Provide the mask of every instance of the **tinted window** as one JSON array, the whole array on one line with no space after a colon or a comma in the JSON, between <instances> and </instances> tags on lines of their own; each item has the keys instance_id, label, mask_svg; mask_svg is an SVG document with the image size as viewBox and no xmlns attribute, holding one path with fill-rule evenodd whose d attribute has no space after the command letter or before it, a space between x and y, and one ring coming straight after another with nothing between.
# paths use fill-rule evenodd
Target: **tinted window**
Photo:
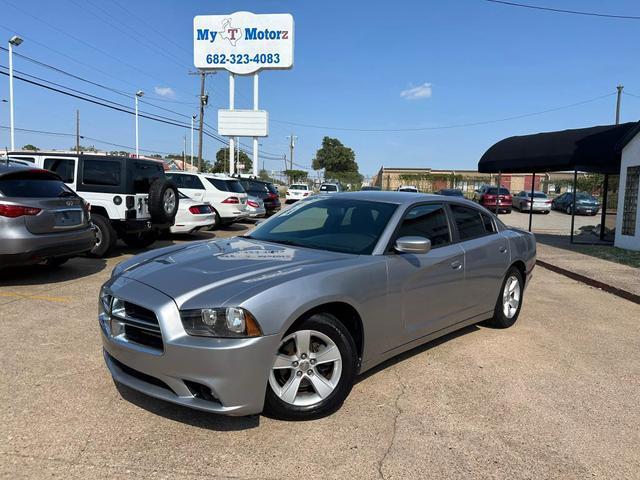
<instances>
[{"instance_id":1,"label":"tinted window","mask_svg":"<svg viewBox=\"0 0 640 480\"><path fill-rule=\"evenodd\" d=\"M490 195L495 195L497 194L498 190L497 188L487 188L485 192L486 193ZM509 190L505 188L500 188L500 195L509 195Z\"/></svg>"},{"instance_id":2,"label":"tinted window","mask_svg":"<svg viewBox=\"0 0 640 480\"><path fill-rule=\"evenodd\" d=\"M164 175L175 184L177 188L184 188L183 183L183 175L175 174L173 174L168 172Z\"/></svg>"},{"instance_id":3,"label":"tinted window","mask_svg":"<svg viewBox=\"0 0 640 480\"><path fill-rule=\"evenodd\" d=\"M248 180L240 180L240 183L245 191L248 191L262 193L267 193L268 191L266 184L260 182Z\"/></svg>"},{"instance_id":4,"label":"tinted window","mask_svg":"<svg viewBox=\"0 0 640 480\"><path fill-rule=\"evenodd\" d=\"M398 233L398 237L407 236L418 236L430 239L433 247L449 243L451 239L446 213L442 204L430 204L415 207L410 210L403 221Z\"/></svg>"},{"instance_id":5,"label":"tinted window","mask_svg":"<svg viewBox=\"0 0 640 480\"><path fill-rule=\"evenodd\" d=\"M58 174L62 178L63 182L68 183L73 183L75 176L75 160L70 159L54 158L46 158L44 161L44 168L52 171Z\"/></svg>"},{"instance_id":6,"label":"tinted window","mask_svg":"<svg viewBox=\"0 0 640 480\"><path fill-rule=\"evenodd\" d=\"M323 191L336 191L338 190L336 185L321 185L320 189L318 190Z\"/></svg>"},{"instance_id":7,"label":"tinted window","mask_svg":"<svg viewBox=\"0 0 640 480\"><path fill-rule=\"evenodd\" d=\"M77 196L74 192L61 181L52 174L48 172L38 171L33 172L27 171L6 175L0 178L0 193L7 197L18 197L39 198L72 196Z\"/></svg>"},{"instance_id":8,"label":"tinted window","mask_svg":"<svg viewBox=\"0 0 640 480\"><path fill-rule=\"evenodd\" d=\"M221 191L224 191L236 193L246 193L239 181L235 180L225 180L211 177L207 177L207 180L216 188Z\"/></svg>"},{"instance_id":9,"label":"tinted window","mask_svg":"<svg viewBox=\"0 0 640 480\"><path fill-rule=\"evenodd\" d=\"M33 157L17 156L11 155L10 158L12 158L26 161L31 163L35 163L35 158Z\"/></svg>"},{"instance_id":10,"label":"tinted window","mask_svg":"<svg viewBox=\"0 0 640 480\"><path fill-rule=\"evenodd\" d=\"M307 185L299 184L294 184L289 187L290 190L308 190L308 186Z\"/></svg>"},{"instance_id":11,"label":"tinted window","mask_svg":"<svg viewBox=\"0 0 640 480\"><path fill-rule=\"evenodd\" d=\"M496 231L493 222L491 218L488 214L481 212L481 215L485 230L486 233L492 233Z\"/></svg>"},{"instance_id":12,"label":"tinted window","mask_svg":"<svg viewBox=\"0 0 640 480\"><path fill-rule=\"evenodd\" d=\"M185 188L203 190L205 188L200 178L195 175L181 175L182 179L182 187Z\"/></svg>"},{"instance_id":13,"label":"tinted window","mask_svg":"<svg viewBox=\"0 0 640 480\"><path fill-rule=\"evenodd\" d=\"M117 186L121 184L121 165L119 161L115 161L92 159L85 159L83 163L83 184L88 185Z\"/></svg>"},{"instance_id":14,"label":"tinted window","mask_svg":"<svg viewBox=\"0 0 640 480\"><path fill-rule=\"evenodd\" d=\"M134 190L137 193L148 193L151 183L164 175L164 170L160 164L148 162L134 162L133 176Z\"/></svg>"},{"instance_id":15,"label":"tinted window","mask_svg":"<svg viewBox=\"0 0 640 480\"><path fill-rule=\"evenodd\" d=\"M459 234L461 240L464 240L476 237L481 236L487 233L484 221L479 210L472 208L465 207L457 205L451 205L451 209L453 213L454 220L457 226Z\"/></svg>"},{"instance_id":16,"label":"tinted window","mask_svg":"<svg viewBox=\"0 0 640 480\"><path fill-rule=\"evenodd\" d=\"M371 254L381 234L397 206L393 204L346 199L320 198L301 202L259 226L252 232L251 238L290 245L355 254Z\"/></svg>"},{"instance_id":17,"label":"tinted window","mask_svg":"<svg viewBox=\"0 0 640 480\"><path fill-rule=\"evenodd\" d=\"M265 185L267 185L267 189L270 190L268 191L277 195L279 195L279 192L277 188L273 184L269 183Z\"/></svg>"}]
</instances>

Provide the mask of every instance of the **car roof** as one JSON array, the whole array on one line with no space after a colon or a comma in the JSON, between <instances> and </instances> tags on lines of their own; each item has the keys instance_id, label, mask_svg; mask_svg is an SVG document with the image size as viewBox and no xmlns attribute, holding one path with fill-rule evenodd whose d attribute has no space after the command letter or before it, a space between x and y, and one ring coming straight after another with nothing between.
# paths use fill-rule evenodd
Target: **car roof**
<instances>
[{"instance_id":1,"label":"car roof","mask_svg":"<svg viewBox=\"0 0 640 480\"><path fill-rule=\"evenodd\" d=\"M478 208L477 204L471 201L461 197L447 197L435 194L416 193L392 191L377 191L369 190L367 191L343 192L327 195L318 195L313 197L319 197L335 199L340 198L346 198L369 201L382 202L403 205L413 204L417 203L430 201L466 204Z\"/></svg>"},{"instance_id":2,"label":"car roof","mask_svg":"<svg viewBox=\"0 0 640 480\"><path fill-rule=\"evenodd\" d=\"M6 161L0 161L0 176L19 171L42 170L34 166L23 165L15 163L11 163L7 164Z\"/></svg>"}]
</instances>

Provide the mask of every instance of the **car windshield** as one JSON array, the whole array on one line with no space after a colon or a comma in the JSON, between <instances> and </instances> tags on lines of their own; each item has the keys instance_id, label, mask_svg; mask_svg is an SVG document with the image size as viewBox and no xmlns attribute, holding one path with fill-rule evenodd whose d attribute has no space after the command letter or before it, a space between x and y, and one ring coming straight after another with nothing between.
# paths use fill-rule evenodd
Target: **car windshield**
<instances>
[{"instance_id":1,"label":"car windshield","mask_svg":"<svg viewBox=\"0 0 640 480\"><path fill-rule=\"evenodd\" d=\"M307 185L306 185L294 184L296 185L292 185L288 188L291 190L306 190L308 189Z\"/></svg>"},{"instance_id":2,"label":"car windshield","mask_svg":"<svg viewBox=\"0 0 640 480\"><path fill-rule=\"evenodd\" d=\"M534 198L547 198L547 195L541 192L534 192L533 197ZM526 195L524 196L531 197L531 192L528 192L524 194Z\"/></svg>"},{"instance_id":3,"label":"car windshield","mask_svg":"<svg viewBox=\"0 0 640 480\"><path fill-rule=\"evenodd\" d=\"M498 194L498 189L496 188L488 188L486 192L486 193L490 195L494 195ZM509 195L510 193L508 189L504 188L500 188L500 195Z\"/></svg>"},{"instance_id":4,"label":"car windshield","mask_svg":"<svg viewBox=\"0 0 640 480\"><path fill-rule=\"evenodd\" d=\"M371 254L397 205L388 203L348 199L320 198L299 203L258 227L251 233L250 238L277 243L352 254Z\"/></svg>"},{"instance_id":5,"label":"car windshield","mask_svg":"<svg viewBox=\"0 0 640 480\"><path fill-rule=\"evenodd\" d=\"M336 185L330 184L324 184L323 186L322 184L319 190L322 191L337 191L338 189Z\"/></svg>"},{"instance_id":6,"label":"car windshield","mask_svg":"<svg viewBox=\"0 0 640 480\"><path fill-rule=\"evenodd\" d=\"M588 194L584 193L576 193L576 199L578 200L582 200L595 201L596 199L592 196Z\"/></svg>"},{"instance_id":7,"label":"car windshield","mask_svg":"<svg viewBox=\"0 0 640 480\"><path fill-rule=\"evenodd\" d=\"M47 171L42 170L30 171L28 170L6 175L0 178L0 194L6 197L41 198L64 197L74 197L77 195L53 174Z\"/></svg>"}]
</instances>

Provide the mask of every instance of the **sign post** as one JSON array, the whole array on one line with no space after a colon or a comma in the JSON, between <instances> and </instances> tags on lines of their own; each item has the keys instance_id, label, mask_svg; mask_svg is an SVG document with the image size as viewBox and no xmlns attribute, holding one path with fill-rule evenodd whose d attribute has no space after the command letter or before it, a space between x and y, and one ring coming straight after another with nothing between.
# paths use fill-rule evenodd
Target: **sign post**
<instances>
[{"instance_id":1,"label":"sign post","mask_svg":"<svg viewBox=\"0 0 640 480\"><path fill-rule=\"evenodd\" d=\"M194 66L201 70L227 70L229 74L229 110L218 110L218 133L229 137L230 159L229 174L235 174L235 147L240 151L240 142L236 145L233 137L253 137L253 174L257 177L259 160L258 147L258 137L268 137L268 112L259 109L259 82L258 71L265 69L289 69L293 67L293 49L294 27L293 17L289 14L254 14L250 12L238 12L228 15L203 15L194 17ZM253 75L253 110L235 109L235 74L242 75Z\"/></svg>"}]
</instances>

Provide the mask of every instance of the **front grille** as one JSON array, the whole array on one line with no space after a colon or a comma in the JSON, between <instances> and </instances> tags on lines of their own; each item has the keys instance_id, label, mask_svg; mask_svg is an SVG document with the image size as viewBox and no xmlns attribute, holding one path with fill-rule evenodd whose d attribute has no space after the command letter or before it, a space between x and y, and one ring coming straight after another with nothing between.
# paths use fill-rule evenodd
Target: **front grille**
<instances>
[{"instance_id":1,"label":"front grille","mask_svg":"<svg viewBox=\"0 0 640 480\"><path fill-rule=\"evenodd\" d=\"M124 328L124 336L128 341L160 350L163 350L163 345L161 332L157 318L154 312L148 309L130 302L114 299L112 313L113 318L121 324ZM114 307L118 304L118 308Z\"/></svg>"}]
</instances>

